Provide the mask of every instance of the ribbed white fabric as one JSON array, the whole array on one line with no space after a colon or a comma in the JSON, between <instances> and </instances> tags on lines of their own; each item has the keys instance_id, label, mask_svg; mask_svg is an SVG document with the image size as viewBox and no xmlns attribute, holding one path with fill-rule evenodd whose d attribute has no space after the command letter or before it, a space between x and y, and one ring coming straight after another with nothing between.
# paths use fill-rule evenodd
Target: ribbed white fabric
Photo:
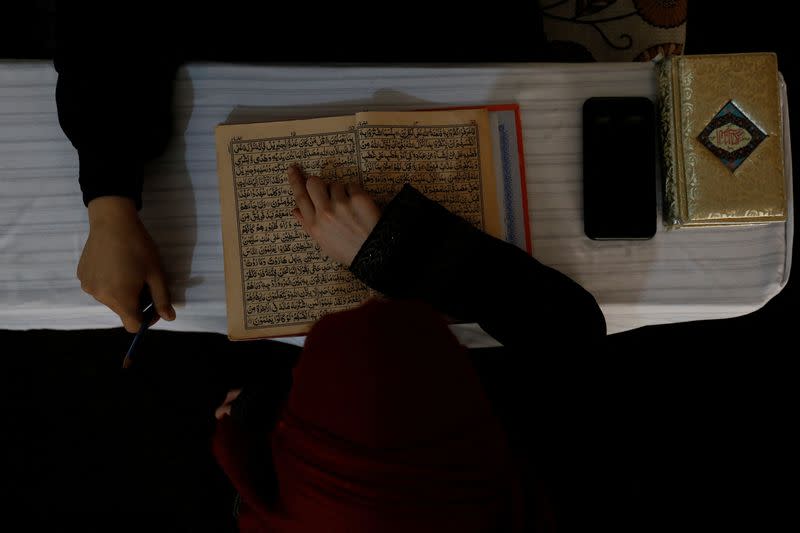
<instances>
[{"instance_id":1,"label":"ribbed white fabric","mask_svg":"<svg viewBox=\"0 0 800 533\"><path fill-rule=\"evenodd\" d=\"M395 67L339 66L268 66L190 65L180 70L176 84L176 134L167 153L150 167L146 182L142 217L160 247L165 266L172 276L178 319L156 327L186 331L226 332L225 301L213 127L224 121L268 120L346 114L359 110L410 109L515 102L521 104L529 202L535 258L571 276L595 295L605 312L610 333L651 324L735 316L755 310L777 294L789 278L792 239L791 224L712 229L659 230L654 239L642 242L593 242L583 235L581 213L581 104L590 96L655 96L655 78L651 64L555 64ZM81 291L74 273L88 229L77 181L77 154L58 126L54 96L56 75L50 63L4 62L0 70L0 329L80 329L118 326L118 318ZM460 326L456 328L465 343L475 347L493 343L476 327ZM97 135L110 135L126 125L108 108L108 121L97 125ZM119 146L119 165L126 165L126 146Z\"/></svg>"}]
</instances>

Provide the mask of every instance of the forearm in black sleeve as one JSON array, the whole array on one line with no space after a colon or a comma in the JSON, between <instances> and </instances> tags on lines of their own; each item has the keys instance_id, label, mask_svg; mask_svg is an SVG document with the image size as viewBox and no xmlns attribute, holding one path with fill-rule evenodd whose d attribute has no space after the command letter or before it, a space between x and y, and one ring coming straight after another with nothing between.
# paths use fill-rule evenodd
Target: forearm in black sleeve
<instances>
[{"instance_id":1,"label":"forearm in black sleeve","mask_svg":"<svg viewBox=\"0 0 800 533\"><path fill-rule=\"evenodd\" d=\"M423 299L455 319L479 323L483 329L507 347L514 348L529 344L531 338L561 342L566 345L596 341L605 335L605 320L594 298L570 278L540 263L518 248L486 234L427 198L407 184L386 207L380 220L352 263L351 270L368 285L390 297Z\"/></svg>"},{"instance_id":2,"label":"forearm in black sleeve","mask_svg":"<svg viewBox=\"0 0 800 533\"><path fill-rule=\"evenodd\" d=\"M56 98L60 126L79 153L79 180L85 205L97 197L110 195L129 197L140 207L144 163L164 152L171 133L171 102L173 81L181 53L174 47L175 37L170 33L173 20L169 10L151 9L154 2L128 4L128 10L108 20L93 2L61 2L57 4L57 46L55 65L58 75Z\"/></svg>"}]
</instances>

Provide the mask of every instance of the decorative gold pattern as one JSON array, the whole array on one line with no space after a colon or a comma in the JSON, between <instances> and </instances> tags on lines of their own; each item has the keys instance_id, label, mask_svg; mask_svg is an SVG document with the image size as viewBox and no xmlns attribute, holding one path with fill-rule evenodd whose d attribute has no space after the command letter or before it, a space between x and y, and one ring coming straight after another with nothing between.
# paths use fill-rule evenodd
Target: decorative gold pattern
<instances>
[{"instance_id":1,"label":"decorative gold pattern","mask_svg":"<svg viewBox=\"0 0 800 533\"><path fill-rule=\"evenodd\" d=\"M772 54L737 54L733 55L676 57L664 62L659 72L665 171L665 224L673 226L735 224L785 220L786 204L779 88L776 57ZM725 104L732 100L742 112L768 136L745 161L733 172L699 142L698 136Z\"/></svg>"}]
</instances>

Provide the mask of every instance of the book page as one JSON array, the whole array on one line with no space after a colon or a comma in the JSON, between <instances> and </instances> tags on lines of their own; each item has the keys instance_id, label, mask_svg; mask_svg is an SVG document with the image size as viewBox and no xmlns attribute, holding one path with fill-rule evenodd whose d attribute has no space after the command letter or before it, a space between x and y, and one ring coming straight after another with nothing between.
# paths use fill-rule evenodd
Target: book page
<instances>
[{"instance_id":1,"label":"book page","mask_svg":"<svg viewBox=\"0 0 800 533\"><path fill-rule=\"evenodd\" d=\"M291 214L295 202L288 183L287 170L290 164L299 162L308 173L321 176L326 182L359 182L359 171L356 159L356 138L353 116L286 122L219 126L216 131L218 168L222 209L228 326L229 338L240 339L299 334L306 332L314 322L324 314L352 307L367 298L369 290L344 267L325 257Z\"/></svg>"},{"instance_id":2,"label":"book page","mask_svg":"<svg viewBox=\"0 0 800 533\"><path fill-rule=\"evenodd\" d=\"M493 236L504 238L499 210L488 122L488 112L484 109L416 112L366 112L355 115L358 137L358 156L363 187L383 206L408 182L428 197Z\"/></svg>"}]
</instances>

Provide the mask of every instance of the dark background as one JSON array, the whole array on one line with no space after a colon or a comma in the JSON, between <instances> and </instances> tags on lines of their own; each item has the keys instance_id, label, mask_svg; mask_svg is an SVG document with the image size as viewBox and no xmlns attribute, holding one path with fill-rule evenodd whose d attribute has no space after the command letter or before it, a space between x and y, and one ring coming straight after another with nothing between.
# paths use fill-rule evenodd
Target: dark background
<instances>
[{"instance_id":1,"label":"dark background","mask_svg":"<svg viewBox=\"0 0 800 533\"><path fill-rule=\"evenodd\" d=\"M254 376L285 370L293 350L270 342L230 343L221 335L150 332L142 342L140 363L129 373L120 373L119 362L131 336L119 330L0 332L0 458L0 504L22 524L7 530L28 531L46 521L51 531L82 528L119 531L146 526L173 531L226 531L233 527L230 515L233 493L209 453L208 439L213 426L212 412L228 388ZM792 439L798 401L794 360L796 284L792 283L757 313L735 319L644 328L611 337L607 353L583 354L599 363L598 383L629 383L621 400L639 408L620 426L611 425L606 429L623 436L627 444L619 453L612 453L585 483L585 493L597 493L596 506L584 512L586 522L617 531L758 529L785 527L797 499L796 440ZM776 51L787 82L793 121L797 123L794 21L778 4L701 2L690 1L686 53ZM0 58L51 58L54 47L55 7L52 1L39 1L4 7L0 21ZM490 375L503 376L503 362L499 357ZM544 346L531 357L558 357ZM478 356L491 361L491 352Z\"/></svg>"}]
</instances>

